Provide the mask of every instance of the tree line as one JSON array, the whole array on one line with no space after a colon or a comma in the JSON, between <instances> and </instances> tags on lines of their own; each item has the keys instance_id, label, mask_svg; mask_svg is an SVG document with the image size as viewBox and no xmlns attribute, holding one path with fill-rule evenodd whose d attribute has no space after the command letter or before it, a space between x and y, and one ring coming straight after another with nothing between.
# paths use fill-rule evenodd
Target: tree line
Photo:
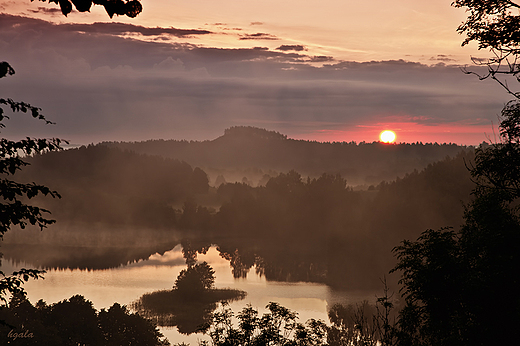
<instances>
[{"instance_id":1,"label":"tree line","mask_svg":"<svg viewBox=\"0 0 520 346\"><path fill-rule=\"evenodd\" d=\"M53 345L57 346L82 345L119 346L124 345L161 346L171 345L152 322L137 314L130 312L125 306L115 303L109 308L98 311L94 308L92 302L87 300L82 295L75 295L62 301L48 305L45 301L40 300L34 305L22 295L15 294L11 298L8 306L0 309L0 334L6 344L23 345Z\"/></svg>"},{"instance_id":2,"label":"tree line","mask_svg":"<svg viewBox=\"0 0 520 346\"><path fill-rule=\"evenodd\" d=\"M520 301L517 294L519 288L518 273L520 254L518 204L520 180L517 173L520 154L520 94L515 92L499 76L517 76L520 71L517 64L519 36L515 34L520 27L519 16L513 13L520 5L512 1L490 1L456 0L454 6L468 8L468 19L459 28L459 32L468 34L464 44L476 40L482 48L490 48L496 57L484 63L488 68L488 74L480 77L496 79L515 99L503 109L500 130L501 142L477 151L471 174L477 185L473 192L474 197L466 206L463 225L457 229L445 228L424 231L416 241L405 240L394 249L398 262L392 271L401 273L402 296L407 304L399 313L395 324L383 324L385 333L378 341L384 345L474 345L507 344L517 341L516 328L520 319ZM241 313L239 329L232 328L228 312L213 315L211 338L214 345L261 344L322 345L325 343L320 323L310 323L309 329L293 322L296 314L275 304L269 304L269 313L258 319L252 308ZM1 190L4 201L16 201L2 203L2 235L11 225L32 223L43 227L53 222L41 216L46 210L31 207L19 200L19 196L31 198L40 193L58 196L43 186L16 183L8 177L26 164L12 148L18 144L22 150L43 151L57 149L50 142L30 140L26 142L2 142L7 150L2 157L4 184L8 187ZM25 271L8 276L2 275L2 299L6 290L14 293L8 308L1 308L0 313L8 313L11 308L32 309L23 301L23 292L16 292L16 287L29 278L38 275L38 271ZM355 338L343 344L375 344L373 338L368 337L362 322L346 328L347 334L354 329ZM78 305L74 310L75 314L84 306L88 312L90 331L100 327L100 323L93 323L92 307L81 297L74 296L68 302ZM16 111L31 111L37 118L40 110L22 103L1 99L1 103L9 105ZM282 184L279 191L301 191L296 184ZM9 65L1 63L0 78L12 72ZM67 1L59 2L65 15L72 5ZM80 12L90 1L77 2ZM36 309L53 313L42 303ZM24 332L15 337L28 337L30 333ZM101 339L103 331L91 335ZM383 298L383 308L391 308ZM21 214L11 213L21 210L27 211ZM58 320L68 314L54 316ZM67 301L59 307L68 308ZM42 144L33 148L34 143Z\"/></svg>"},{"instance_id":3,"label":"tree line","mask_svg":"<svg viewBox=\"0 0 520 346\"><path fill-rule=\"evenodd\" d=\"M371 190L354 191L341 176L324 174L318 178L304 178L295 171L280 174L268 180L265 186L253 187L243 183L223 184L216 190L222 205L214 211L192 202L185 204L179 219L179 227L183 228L187 237L205 240L210 244L216 243L222 256L230 261L235 277L244 277L252 267L270 280L309 281L325 282L330 285L354 288L378 287L380 274L388 271L395 262L391 254L392 247L404 238L417 237L421 229L446 225L457 226L463 222L463 202L468 201L473 184L465 164L473 161L473 153L469 152L432 164L421 172L415 171L393 182L383 183Z\"/></svg>"},{"instance_id":4,"label":"tree line","mask_svg":"<svg viewBox=\"0 0 520 346\"><path fill-rule=\"evenodd\" d=\"M473 161L473 151L466 151L432 164L421 171L414 171L393 182L384 182L367 190L354 190L341 175L324 174L316 178L305 177L293 170L269 178L264 186L253 187L246 183L225 183L216 188L209 187L205 172L180 161L130 152L98 145L39 155L29 158L30 165L19 175L27 181L39 181L60 191L63 198L45 202L62 226L56 227L49 234L63 235L62 239L72 239L71 234L83 231L70 226L79 223L105 225L100 233L90 226L91 238L98 234L106 239L118 239L116 235L123 232L127 242L133 237L142 243L152 238L161 239L186 237L194 241L204 241L209 244L217 244L222 256L230 260L235 277L243 277L253 267L270 280L315 281L343 287L378 287L380 273L388 271L394 261L390 249L402 239L418 236L421 229L446 225L457 226L462 223L463 201L467 201L473 185L466 164ZM88 267L88 257L82 267ZM24 240L13 235L10 239ZM59 268L68 265L55 263ZM42 239L47 233L37 235ZM78 246L83 244L61 244Z\"/></svg>"},{"instance_id":5,"label":"tree line","mask_svg":"<svg viewBox=\"0 0 520 346\"><path fill-rule=\"evenodd\" d=\"M209 187L207 175L200 168L193 168L185 162L156 156L144 155L112 148L101 145L89 145L57 152L50 152L43 155L34 155L26 160L30 164L18 175L22 181L38 181L59 191L63 199L58 201L42 200L42 204L54 212L54 217L60 220L92 223L101 222L110 225L122 224L164 228L175 224L175 214L170 206L181 203L187 198L196 194L206 193Z\"/></svg>"},{"instance_id":6,"label":"tree line","mask_svg":"<svg viewBox=\"0 0 520 346\"><path fill-rule=\"evenodd\" d=\"M105 142L105 146L116 147L141 153L179 159L202 168L212 177L211 182L219 175L224 175L230 181L240 181L243 176L257 184L268 171L283 172L294 170L306 176L318 177L324 172L341 175L353 185L365 185L378 184L383 180L392 180L416 169L421 170L429 164L449 156L453 157L462 150L469 148L455 144L417 143L386 144L378 142L322 142L291 139L277 132L248 126L236 126L225 130L224 135L213 140L199 141L171 140L151 140L140 142Z\"/></svg>"}]
</instances>

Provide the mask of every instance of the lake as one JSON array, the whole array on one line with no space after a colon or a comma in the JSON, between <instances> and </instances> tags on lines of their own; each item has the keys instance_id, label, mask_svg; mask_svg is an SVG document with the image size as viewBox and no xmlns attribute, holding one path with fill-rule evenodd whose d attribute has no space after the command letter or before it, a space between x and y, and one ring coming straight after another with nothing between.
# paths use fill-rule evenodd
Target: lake
<instances>
[{"instance_id":1,"label":"lake","mask_svg":"<svg viewBox=\"0 0 520 346\"><path fill-rule=\"evenodd\" d=\"M33 304L42 299L51 304L71 297L76 294L80 294L93 303L96 309L108 308L115 302L128 305L139 298L145 293L172 288L179 271L186 268L181 245L161 254L154 254L143 260L116 268L99 270L59 269L48 270L44 280L32 280L25 284L29 299ZM249 303L261 313L265 311L264 307L271 301L277 302L283 306L298 312L299 322L305 322L308 318L321 319L328 322L327 311L334 303L353 304L366 299L374 303L376 295L382 292L356 291L344 291L334 290L324 284L301 282L293 283L268 281L251 269L246 278L236 279L234 278L228 261L221 257L213 245L207 253L198 255L198 261L206 261L214 268L216 277L215 284L216 288L231 288L246 291L247 295L245 299L230 303L229 307L236 313ZM179 333L175 327L159 328L172 344L184 342L196 345L198 339L209 339L204 334L183 335ZM3 260L2 271L9 272L25 266L31 268L35 265Z\"/></svg>"}]
</instances>

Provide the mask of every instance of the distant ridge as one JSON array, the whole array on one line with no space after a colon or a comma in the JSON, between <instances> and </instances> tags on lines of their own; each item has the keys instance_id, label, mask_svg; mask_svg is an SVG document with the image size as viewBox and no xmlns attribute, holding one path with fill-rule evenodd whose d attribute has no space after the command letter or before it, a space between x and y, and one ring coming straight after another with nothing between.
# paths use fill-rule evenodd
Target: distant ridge
<instances>
[{"instance_id":1,"label":"distant ridge","mask_svg":"<svg viewBox=\"0 0 520 346\"><path fill-rule=\"evenodd\" d=\"M236 126L228 128L224 131L224 135L216 139L217 140L230 137L235 138L251 137L260 139L269 140L286 140L287 136L275 131L266 130L266 129L249 126Z\"/></svg>"},{"instance_id":2,"label":"distant ridge","mask_svg":"<svg viewBox=\"0 0 520 346\"><path fill-rule=\"evenodd\" d=\"M210 182L215 180L217 176L223 175L227 181L240 181L244 176L250 181L259 181L267 172L286 172L294 169L305 176L315 177L324 173L341 174L352 185L378 184L382 181L390 181L416 170L421 170L429 164L449 157L453 157L462 151L474 149L454 144L423 143L399 144L341 142L322 142L290 139L285 135L277 132L250 126L235 126L225 130L223 135L215 139L203 141L169 140L151 140L140 142L105 142L101 144L150 155L158 155L184 161L193 166L201 167L210 176Z\"/></svg>"}]
</instances>

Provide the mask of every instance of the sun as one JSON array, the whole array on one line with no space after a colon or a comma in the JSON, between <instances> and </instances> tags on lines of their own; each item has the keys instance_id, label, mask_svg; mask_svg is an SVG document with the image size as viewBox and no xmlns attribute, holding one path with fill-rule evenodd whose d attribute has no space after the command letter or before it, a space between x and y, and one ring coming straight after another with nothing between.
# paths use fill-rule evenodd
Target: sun
<instances>
[{"instance_id":1,"label":"sun","mask_svg":"<svg viewBox=\"0 0 520 346\"><path fill-rule=\"evenodd\" d=\"M396 137L396 133L390 130L385 130L380 133L380 141L386 143L391 143L395 141Z\"/></svg>"}]
</instances>

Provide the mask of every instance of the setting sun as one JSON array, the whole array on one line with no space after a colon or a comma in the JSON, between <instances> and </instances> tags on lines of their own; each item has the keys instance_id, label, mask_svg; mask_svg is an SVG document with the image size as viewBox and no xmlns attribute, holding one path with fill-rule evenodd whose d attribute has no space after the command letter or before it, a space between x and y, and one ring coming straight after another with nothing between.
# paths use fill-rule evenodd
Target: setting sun
<instances>
[{"instance_id":1,"label":"setting sun","mask_svg":"<svg viewBox=\"0 0 520 346\"><path fill-rule=\"evenodd\" d=\"M390 130L385 130L380 133L380 141L386 143L391 143L395 141L396 137L396 133Z\"/></svg>"}]
</instances>

